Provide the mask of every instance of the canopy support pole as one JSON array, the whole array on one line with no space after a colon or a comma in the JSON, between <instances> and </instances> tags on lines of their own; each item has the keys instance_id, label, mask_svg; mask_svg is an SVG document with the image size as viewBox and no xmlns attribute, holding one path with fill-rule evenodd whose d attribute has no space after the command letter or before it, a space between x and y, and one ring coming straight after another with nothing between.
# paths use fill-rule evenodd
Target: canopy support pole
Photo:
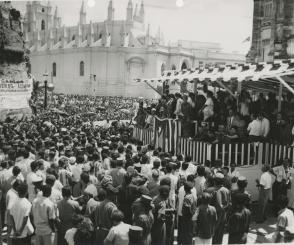
<instances>
[{"instance_id":1,"label":"canopy support pole","mask_svg":"<svg viewBox=\"0 0 294 245\"><path fill-rule=\"evenodd\" d=\"M224 89L231 95L234 97L235 97L235 94L225 85L220 81L217 79L216 81L218 84L220 86Z\"/></svg>"},{"instance_id":2,"label":"canopy support pole","mask_svg":"<svg viewBox=\"0 0 294 245\"><path fill-rule=\"evenodd\" d=\"M289 85L285 80L284 82L284 78L283 80L280 76L276 76L276 77L280 82L280 83L286 87L290 92L294 94L294 89L290 86Z\"/></svg>"},{"instance_id":3,"label":"canopy support pole","mask_svg":"<svg viewBox=\"0 0 294 245\"><path fill-rule=\"evenodd\" d=\"M240 101L240 97L242 89L242 81L237 81L237 98L236 96L237 104L237 110L239 113L240 109L239 105Z\"/></svg>"},{"instance_id":4,"label":"canopy support pole","mask_svg":"<svg viewBox=\"0 0 294 245\"><path fill-rule=\"evenodd\" d=\"M282 105L281 107L282 103L282 97L283 85L284 84L280 83L279 91L278 106L278 112L281 112Z\"/></svg>"},{"instance_id":5,"label":"canopy support pole","mask_svg":"<svg viewBox=\"0 0 294 245\"><path fill-rule=\"evenodd\" d=\"M154 87L148 83L149 82L144 81L148 86L160 95L162 96L162 94Z\"/></svg>"}]
</instances>

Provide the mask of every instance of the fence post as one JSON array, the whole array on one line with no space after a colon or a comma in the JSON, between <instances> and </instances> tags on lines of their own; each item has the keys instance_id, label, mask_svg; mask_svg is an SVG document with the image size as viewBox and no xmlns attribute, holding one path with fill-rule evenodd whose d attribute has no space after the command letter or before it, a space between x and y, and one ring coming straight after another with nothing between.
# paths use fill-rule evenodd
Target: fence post
<instances>
[{"instance_id":1,"label":"fence post","mask_svg":"<svg viewBox=\"0 0 294 245\"><path fill-rule=\"evenodd\" d=\"M257 163L260 167L263 163L262 159L263 161L263 153L264 143L259 143L258 148L258 152L257 157L258 155Z\"/></svg>"}]
</instances>

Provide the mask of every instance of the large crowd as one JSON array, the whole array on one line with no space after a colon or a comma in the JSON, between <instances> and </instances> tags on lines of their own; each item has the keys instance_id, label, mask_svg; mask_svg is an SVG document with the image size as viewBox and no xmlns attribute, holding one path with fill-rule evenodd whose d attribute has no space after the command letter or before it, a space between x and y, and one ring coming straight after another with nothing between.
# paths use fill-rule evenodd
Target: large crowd
<instances>
[{"instance_id":1,"label":"large crowd","mask_svg":"<svg viewBox=\"0 0 294 245\"><path fill-rule=\"evenodd\" d=\"M218 160L201 165L192 161L190 156L175 155L150 145L146 146L131 137L131 126L119 121L96 126L92 123L90 114L74 115L80 112L95 111L96 103L90 104L95 98L83 96L60 96L64 112L72 116L63 116L49 110L37 113L30 118L14 121L10 119L0 123L0 152L1 226L7 230L7 244L18 245L30 244L33 238L35 245L88 245L92 244L117 245L172 245L176 228L178 244L183 245L198 244L222 244L224 233L228 233L228 244L239 244L246 243L248 234L253 218L253 207L250 194L246 189L248 180L239 174L234 164L226 164ZM267 217L266 208L272 191L273 197L273 210L278 219L273 242L292 242L294 237L294 216L291 208L294 208L293 190L294 186L294 171L288 159L281 159L280 164L273 168L263 165L261 177L255 182L259 191L258 214L254 219L259 223L263 223ZM163 98L155 107L147 108L139 101L134 119L140 124L140 112L151 109L151 113L163 116L168 110L161 108L170 103L165 103ZM185 95L179 114L168 115L174 117L181 116L185 119ZM72 101L73 106L79 105L79 109L74 110L67 106ZM119 103L123 100L131 107L128 99L116 98ZM115 104L115 111L122 106ZM103 101L99 105L108 107ZM181 96L176 94L177 102ZM115 103L108 99L109 104ZM234 111L236 107L228 109Z\"/></svg>"}]
</instances>

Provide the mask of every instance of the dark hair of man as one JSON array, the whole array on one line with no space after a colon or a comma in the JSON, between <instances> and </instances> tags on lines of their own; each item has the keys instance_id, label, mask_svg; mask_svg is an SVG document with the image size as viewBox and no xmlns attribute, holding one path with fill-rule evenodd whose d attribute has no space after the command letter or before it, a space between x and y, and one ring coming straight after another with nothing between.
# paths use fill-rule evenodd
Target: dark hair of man
<instances>
[{"instance_id":1,"label":"dark hair of man","mask_svg":"<svg viewBox=\"0 0 294 245\"><path fill-rule=\"evenodd\" d=\"M63 187L62 190L62 194L63 198L70 198L71 196L71 189L68 187Z\"/></svg>"},{"instance_id":2,"label":"dark hair of man","mask_svg":"<svg viewBox=\"0 0 294 245\"><path fill-rule=\"evenodd\" d=\"M191 162L192 161L192 157L188 155L185 157L185 161L187 162Z\"/></svg>"},{"instance_id":3,"label":"dark hair of man","mask_svg":"<svg viewBox=\"0 0 294 245\"><path fill-rule=\"evenodd\" d=\"M141 164L147 164L149 160L149 159L147 155L143 155L141 159Z\"/></svg>"},{"instance_id":4,"label":"dark hair of man","mask_svg":"<svg viewBox=\"0 0 294 245\"><path fill-rule=\"evenodd\" d=\"M289 200L287 196L285 195L279 195L277 198L277 202L278 206L282 209L286 208L288 205Z\"/></svg>"},{"instance_id":5,"label":"dark hair of man","mask_svg":"<svg viewBox=\"0 0 294 245\"><path fill-rule=\"evenodd\" d=\"M166 177L160 180L160 186L169 186L170 188L171 184L171 179L168 177Z\"/></svg>"},{"instance_id":6,"label":"dark hair of man","mask_svg":"<svg viewBox=\"0 0 294 245\"><path fill-rule=\"evenodd\" d=\"M166 171L167 173L171 173L173 169L173 164L172 163L168 163L166 166Z\"/></svg>"},{"instance_id":7,"label":"dark hair of man","mask_svg":"<svg viewBox=\"0 0 294 245\"><path fill-rule=\"evenodd\" d=\"M8 166L8 162L6 161L2 161L1 163L1 167L2 169L6 169Z\"/></svg>"},{"instance_id":8,"label":"dark hair of man","mask_svg":"<svg viewBox=\"0 0 294 245\"><path fill-rule=\"evenodd\" d=\"M89 174L85 173L82 173L80 177L82 181L86 184L88 184L90 182L90 178Z\"/></svg>"},{"instance_id":9,"label":"dark hair of man","mask_svg":"<svg viewBox=\"0 0 294 245\"><path fill-rule=\"evenodd\" d=\"M32 171L34 172L38 169L39 165L40 164L36 161L32 161L34 162L31 162L30 166Z\"/></svg>"},{"instance_id":10,"label":"dark hair of man","mask_svg":"<svg viewBox=\"0 0 294 245\"><path fill-rule=\"evenodd\" d=\"M98 196L97 196L99 201L102 201L106 199L107 193L103 188L100 188L98 192Z\"/></svg>"},{"instance_id":11,"label":"dark hair of man","mask_svg":"<svg viewBox=\"0 0 294 245\"><path fill-rule=\"evenodd\" d=\"M205 205L208 205L210 202L212 197L210 196L212 195L206 192L204 192L201 197L201 203Z\"/></svg>"},{"instance_id":12,"label":"dark hair of man","mask_svg":"<svg viewBox=\"0 0 294 245\"><path fill-rule=\"evenodd\" d=\"M188 169L189 164L187 162L183 162L181 168L183 169L181 170L185 170L184 171Z\"/></svg>"},{"instance_id":13,"label":"dark hair of man","mask_svg":"<svg viewBox=\"0 0 294 245\"><path fill-rule=\"evenodd\" d=\"M41 189L43 193L43 196L46 197L50 197L52 190L51 186L50 186L46 184L47 185L43 185Z\"/></svg>"},{"instance_id":14,"label":"dark hair of man","mask_svg":"<svg viewBox=\"0 0 294 245\"><path fill-rule=\"evenodd\" d=\"M204 177L205 175L205 167L203 166L198 166L197 168L197 172L198 176Z\"/></svg>"},{"instance_id":15,"label":"dark hair of man","mask_svg":"<svg viewBox=\"0 0 294 245\"><path fill-rule=\"evenodd\" d=\"M22 182L21 180L17 179L16 179L12 185L12 187L14 190L18 190L18 188Z\"/></svg>"},{"instance_id":16,"label":"dark hair of man","mask_svg":"<svg viewBox=\"0 0 294 245\"><path fill-rule=\"evenodd\" d=\"M237 183L238 188L242 190L246 188L248 184L248 181L246 180L242 181L238 180Z\"/></svg>"},{"instance_id":17,"label":"dark hair of man","mask_svg":"<svg viewBox=\"0 0 294 245\"><path fill-rule=\"evenodd\" d=\"M118 223L122 222L124 218L124 214L119 210L114 210L111 215L111 220Z\"/></svg>"},{"instance_id":18,"label":"dark hair of man","mask_svg":"<svg viewBox=\"0 0 294 245\"><path fill-rule=\"evenodd\" d=\"M194 175L188 175L187 177L187 181L192 182L194 181L195 177Z\"/></svg>"},{"instance_id":19,"label":"dark hair of man","mask_svg":"<svg viewBox=\"0 0 294 245\"><path fill-rule=\"evenodd\" d=\"M63 168L66 164L66 163L65 159L61 158L63 159L59 159L58 164L60 168Z\"/></svg>"},{"instance_id":20,"label":"dark hair of man","mask_svg":"<svg viewBox=\"0 0 294 245\"><path fill-rule=\"evenodd\" d=\"M12 170L13 176L16 177L20 174L21 171L19 167L18 166L14 166Z\"/></svg>"},{"instance_id":21,"label":"dark hair of man","mask_svg":"<svg viewBox=\"0 0 294 245\"><path fill-rule=\"evenodd\" d=\"M24 198L26 196L28 189L28 185L25 183L20 183L17 189L18 194L20 198Z\"/></svg>"}]
</instances>

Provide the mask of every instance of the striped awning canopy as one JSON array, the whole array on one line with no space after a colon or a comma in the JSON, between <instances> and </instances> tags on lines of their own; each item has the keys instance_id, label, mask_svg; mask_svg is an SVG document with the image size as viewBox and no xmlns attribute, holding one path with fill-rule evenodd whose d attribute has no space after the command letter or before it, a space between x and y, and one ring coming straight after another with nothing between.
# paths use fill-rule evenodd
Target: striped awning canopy
<instances>
[{"instance_id":1,"label":"striped awning canopy","mask_svg":"<svg viewBox=\"0 0 294 245\"><path fill-rule=\"evenodd\" d=\"M193 82L195 81L208 84L212 86L219 86L219 81L226 86L230 86L235 83L242 83L242 88L266 91L271 92L277 92L280 86L281 82L277 77L281 77L287 83L282 87L287 91L294 92L294 59L290 59L286 60L279 60L269 63L261 62L263 63L249 63L229 65L207 67L177 71L173 70L164 71L161 77L150 79L135 79L136 82L144 82L152 84L165 82L170 83Z\"/></svg>"}]
</instances>

